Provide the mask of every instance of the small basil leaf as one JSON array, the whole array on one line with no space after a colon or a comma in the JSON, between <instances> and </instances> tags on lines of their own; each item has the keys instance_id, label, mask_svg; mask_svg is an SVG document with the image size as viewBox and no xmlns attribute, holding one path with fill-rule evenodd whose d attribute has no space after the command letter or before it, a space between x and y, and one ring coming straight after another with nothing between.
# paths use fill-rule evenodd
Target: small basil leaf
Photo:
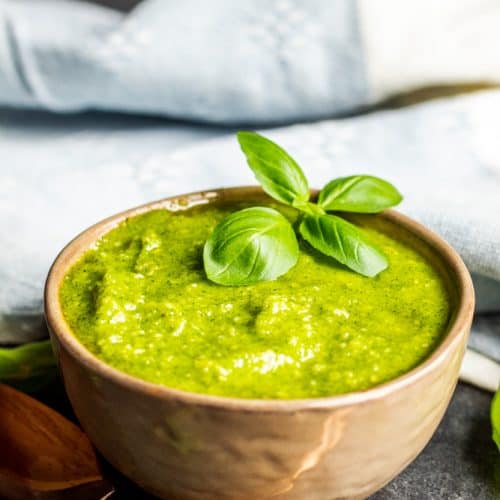
<instances>
[{"instance_id":1,"label":"small basil leaf","mask_svg":"<svg viewBox=\"0 0 500 500\"><path fill-rule=\"evenodd\" d=\"M393 185L386 181L377 177L365 175L356 175L332 180L320 192L318 200L318 204L325 210L354 212L363 213L376 213L398 204L402 201L403 197Z\"/></svg>"},{"instance_id":2,"label":"small basil leaf","mask_svg":"<svg viewBox=\"0 0 500 500\"><path fill-rule=\"evenodd\" d=\"M319 251L335 259L358 273L369 277L373 277L388 267L388 262L386 258L367 238L357 227L339 217L332 215L311 215L305 214L300 226L300 232L306 241Z\"/></svg>"},{"instance_id":3,"label":"small basil leaf","mask_svg":"<svg viewBox=\"0 0 500 500\"><path fill-rule=\"evenodd\" d=\"M237 137L241 148L246 156L248 164L266 193L277 200L287 204L299 203L308 201L310 194L307 179L299 166L289 154L279 146L270 140L254 132L239 131Z\"/></svg>"},{"instance_id":4,"label":"small basil leaf","mask_svg":"<svg viewBox=\"0 0 500 500\"><path fill-rule=\"evenodd\" d=\"M290 223L285 217L275 210L267 207L252 207L234 213L225 218L218 224L205 244L203 256L205 269L207 276L211 281L223 285L245 285L261 281L272 280L285 273L296 264L299 253L298 242L294 231Z\"/></svg>"},{"instance_id":5,"label":"small basil leaf","mask_svg":"<svg viewBox=\"0 0 500 500\"><path fill-rule=\"evenodd\" d=\"M491 407L491 412L490 412L492 428L492 435L493 439L497 446L500 452L500 388L495 395L492 402Z\"/></svg>"}]
</instances>

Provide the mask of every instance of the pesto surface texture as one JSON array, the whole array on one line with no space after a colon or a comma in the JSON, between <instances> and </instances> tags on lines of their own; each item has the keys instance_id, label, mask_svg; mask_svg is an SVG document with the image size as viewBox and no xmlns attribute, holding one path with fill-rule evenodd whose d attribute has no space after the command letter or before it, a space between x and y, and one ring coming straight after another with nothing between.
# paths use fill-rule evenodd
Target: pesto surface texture
<instances>
[{"instance_id":1,"label":"pesto surface texture","mask_svg":"<svg viewBox=\"0 0 500 500\"><path fill-rule=\"evenodd\" d=\"M65 318L77 338L101 360L122 371L142 379L191 392L234 397L290 399L320 397L364 390L392 379L410 370L426 358L440 341L446 329L451 310L449 295L440 274L417 249L422 244L415 238L398 230L380 217L363 215L349 216L388 257L390 266L375 278L368 278L355 273L309 247L301 240L298 264L277 280L237 287L220 286L206 279L202 261L203 245L217 223L228 214L249 204L216 205L212 204L181 211L155 210L130 218L108 233L71 268L62 283L60 297ZM295 223L296 210L276 204L271 204Z\"/></svg>"}]
</instances>

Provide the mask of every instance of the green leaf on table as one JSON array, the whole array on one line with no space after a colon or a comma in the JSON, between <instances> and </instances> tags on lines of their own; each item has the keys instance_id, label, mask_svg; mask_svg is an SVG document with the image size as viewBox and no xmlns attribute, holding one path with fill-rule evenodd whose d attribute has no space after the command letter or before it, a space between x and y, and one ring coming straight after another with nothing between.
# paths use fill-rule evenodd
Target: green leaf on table
<instances>
[{"instance_id":1,"label":"green leaf on table","mask_svg":"<svg viewBox=\"0 0 500 500\"><path fill-rule=\"evenodd\" d=\"M369 277L373 277L388 267L387 259L368 239L360 229L343 219L333 215L312 215L306 214L301 222L299 230L304 239L320 252L333 258L356 272Z\"/></svg>"},{"instance_id":2,"label":"green leaf on table","mask_svg":"<svg viewBox=\"0 0 500 500\"><path fill-rule=\"evenodd\" d=\"M290 205L307 202L310 196L308 182L302 170L292 157L282 148L270 140L254 132L240 131L237 136L241 148L246 156L247 162L266 193L277 200Z\"/></svg>"},{"instance_id":3,"label":"green leaf on table","mask_svg":"<svg viewBox=\"0 0 500 500\"><path fill-rule=\"evenodd\" d=\"M492 436L500 452L500 388L495 395L492 402L490 414L492 427Z\"/></svg>"},{"instance_id":4,"label":"green leaf on table","mask_svg":"<svg viewBox=\"0 0 500 500\"><path fill-rule=\"evenodd\" d=\"M387 208L397 205L402 201L403 197L393 185L386 181L377 177L366 175L356 175L347 177L338 178L331 181L322 189L319 195L318 202L319 206L328 211L342 211L362 213L377 213Z\"/></svg>"},{"instance_id":5,"label":"green leaf on table","mask_svg":"<svg viewBox=\"0 0 500 500\"><path fill-rule=\"evenodd\" d=\"M285 217L275 210L267 207L251 207L231 214L219 223L205 244L203 255L204 265L207 276L211 281L223 285L239 286L266 280L273 280L285 273L296 264L299 253L298 242L294 231L290 223Z\"/></svg>"},{"instance_id":6,"label":"green leaf on table","mask_svg":"<svg viewBox=\"0 0 500 500\"><path fill-rule=\"evenodd\" d=\"M56 366L51 344L49 340L34 342L17 347L9 348L0 348L0 382L6 383L26 392L32 392L41 389L55 378L56 374Z\"/></svg>"}]
</instances>

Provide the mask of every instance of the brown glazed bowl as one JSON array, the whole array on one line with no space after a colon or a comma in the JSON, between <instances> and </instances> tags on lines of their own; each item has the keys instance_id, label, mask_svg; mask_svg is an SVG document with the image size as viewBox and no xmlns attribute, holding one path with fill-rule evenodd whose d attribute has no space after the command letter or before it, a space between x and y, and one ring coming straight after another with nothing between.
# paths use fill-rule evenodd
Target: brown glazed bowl
<instances>
[{"instance_id":1,"label":"brown glazed bowl","mask_svg":"<svg viewBox=\"0 0 500 500\"><path fill-rule=\"evenodd\" d=\"M427 443L441 420L456 385L473 313L474 294L470 276L460 257L446 242L420 224L392 210L379 215L400 231L412 233L422 242L422 250L440 271L452 294L455 306L445 337L430 357L410 372L387 383L365 391L324 398L296 400L251 400L194 394L146 382L116 370L98 359L75 338L64 319L59 300L59 289L64 276L72 264L101 236L126 218L152 209L163 208L178 210L218 200L266 200L259 187L242 187L183 195L151 203L113 216L86 230L64 248L52 266L46 283L45 310L53 344L68 396L81 425L103 456L120 471L149 492L163 498L210 499L316 499L363 498L381 488L413 460Z\"/></svg>"}]
</instances>

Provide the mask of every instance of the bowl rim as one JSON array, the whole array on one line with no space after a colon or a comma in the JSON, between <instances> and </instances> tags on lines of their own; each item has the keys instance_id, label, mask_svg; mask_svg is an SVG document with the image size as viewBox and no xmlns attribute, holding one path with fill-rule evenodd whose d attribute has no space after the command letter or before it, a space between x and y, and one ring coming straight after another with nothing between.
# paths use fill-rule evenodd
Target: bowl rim
<instances>
[{"instance_id":1,"label":"bowl rim","mask_svg":"<svg viewBox=\"0 0 500 500\"><path fill-rule=\"evenodd\" d=\"M110 379L115 383L130 390L136 390L154 398L173 400L200 406L208 406L241 411L287 412L308 409L331 409L361 404L384 398L418 381L439 367L469 332L474 309L474 291L471 276L460 256L445 240L420 223L393 209L386 210L378 215L416 236L437 253L457 287L457 300L455 314L451 319L446 335L430 356L411 370L398 377L363 391L323 397L295 399L251 399L194 393L147 381L121 371L99 359L79 341L65 321L59 299L59 290L63 279L72 264L103 235L127 218L156 209L166 208L173 210L179 210L225 198L233 200L248 197L266 195L259 186L237 186L181 194L146 203L118 213L100 221L81 232L62 249L52 264L45 283L44 298L45 317L51 337L55 338L71 356L97 376ZM319 192L311 189L312 197Z\"/></svg>"}]
</instances>

